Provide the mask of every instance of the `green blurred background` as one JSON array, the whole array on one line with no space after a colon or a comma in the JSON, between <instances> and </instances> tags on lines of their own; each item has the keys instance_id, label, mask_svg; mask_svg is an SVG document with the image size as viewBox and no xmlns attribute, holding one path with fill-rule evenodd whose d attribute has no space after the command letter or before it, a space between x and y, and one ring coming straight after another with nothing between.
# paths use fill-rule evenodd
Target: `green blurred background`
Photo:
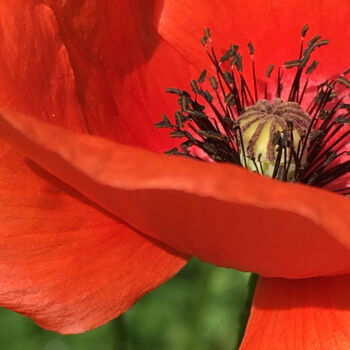
<instances>
[{"instance_id":1,"label":"green blurred background","mask_svg":"<svg viewBox=\"0 0 350 350\"><path fill-rule=\"evenodd\" d=\"M145 296L130 310L121 317L98 329L79 335L68 335L64 336L44 330L35 325L31 320L5 309L0 309L0 349L5 350L143 350L237 350L245 328L249 312L252 294L256 278L250 274L228 269L218 268L192 259L189 263L179 274L159 288Z\"/></svg>"}]
</instances>

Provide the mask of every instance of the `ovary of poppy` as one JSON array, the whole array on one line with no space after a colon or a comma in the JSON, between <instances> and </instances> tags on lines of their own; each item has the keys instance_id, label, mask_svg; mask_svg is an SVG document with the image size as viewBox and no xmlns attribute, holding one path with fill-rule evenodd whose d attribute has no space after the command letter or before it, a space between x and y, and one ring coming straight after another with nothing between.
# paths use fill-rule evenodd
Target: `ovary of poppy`
<instances>
[{"instance_id":1,"label":"ovary of poppy","mask_svg":"<svg viewBox=\"0 0 350 350\"><path fill-rule=\"evenodd\" d=\"M268 15L257 17L255 10L273 9L288 36L283 38L286 57L274 48L279 42L271 42L268 49L272 52L268 63L279 63L290 57L290 41L307 21L315 30L319 29L311 11L296 1L286 3L272 2L255 4L253 10L248 2L210 2L164 1L155 5L157 29L166 41L152 29L150 7L143 1L108 4L104 2L86 1L77 5L70 1L29 4L16 0L12 5L2 4L1 28L12 28L6 32L7 45L2 48L8 58L0 69L2 80L0 99L2 106L0 132L4 139L47 170L126 223L118 221L124 235L131 227L163 242L158 253L171 260L171 264L164 263L164 277L158 281L152 273L135 298L126 302L123 296L113 301L121 303L109 309L111 299L107 298L100 309L94 309L88 279L80 287L87 292L84 305L73 296L71 300L76 306L72 314L66 314L65 293L70 284L63 284L62 293L58 296L40 283L40 268L27 285L22 280L27 270L22 270L3 293L5 305L37 319L45 327L65 332L77 332L97 326L124 310L144 292L156 286L182 266L185 252L218 265L259 272L266 276L296 278L349 273L349 218L343 214L349 211L349 200L329 192L293 184L282 184L229 165L203 163L179 158L171 158L81 133L88 133L158 151L169 147L164 134L156 134L152 127L161 112L172 112L173 107L162 92L166 86L183 86L194 70L178 52L186 55L196 68L201 69L197 45L183 30L197 31L210 26L218 37L230 41L239 41L240 20L250 24L243 32L252 36L240 40L254 41L257 51L262 45L262 35L273 37L267 21ZM20 157L13 163L12 149L3 164L5 171L19 167L13 178L20 181L21 176L41 176L42 184L49 180L47 174L22 165ZM45 305L51 305L53 312L43 313L39 298L22 298L30 287L38 292L47 293ZM5 265L8 276L22 266L7 258ZM214 8L231 15L228 20L215 21ZM29 116L55 123L78 134L33 120ZM15 69L24 57L31 69L24 69L17 75ZM347 16L345 10L337 14L337 23L330 27L330 32ZM127 10L134 14L135 21L129 23L121 16ZM296 16L300 21L287 22L288 17L299 10L303 16ZM28 45L18 46L20 34L26 35ZM134 247L126 250L131 258L137 260ZM137 268L131 264L130 272L138 281ZM342 57L338 51L333 51L329 59ZM107 273L100 276L101 283L109 281ZM121 20L106 21L105 16L115 16ZM270 295L278 298L278 289L272 288ZM72 190L65 188L59 194L63 197ZM57 60L53 62L49 52L55 52ZM323 11L332 20L330 8ZM89 208L98 215L102 215L96 207ZM236 32L228 32L230 21ZM335 39L335 48L340 48L339 39ZM21 21L15 16L21 8ZM169 246L183 253L170 252ZM39 206L40 212L46 214L45 207ZM83 307L92 312L79 313ZM153 248L154 241L144 238ZM63 66L67 74L59 75ZM14 47L24 55L15 54ZM320 307L329 307L321 302Z\"/></svg>"}]
</instances>

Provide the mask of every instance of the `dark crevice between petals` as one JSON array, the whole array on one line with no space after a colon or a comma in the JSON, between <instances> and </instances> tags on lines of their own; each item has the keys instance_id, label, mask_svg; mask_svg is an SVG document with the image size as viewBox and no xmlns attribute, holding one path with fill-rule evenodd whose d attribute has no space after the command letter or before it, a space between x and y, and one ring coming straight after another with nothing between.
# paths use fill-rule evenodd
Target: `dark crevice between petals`
<instances>
[{"instance_id":1,"label":"dark crevice between petals","mask_svg":"<svg viewBox=\"0 0 350 350\"><path fill-rule=\"evenodd\" d=\"M161 39L152 25L152 6L145 6L142 1L128 2L121 2L109 4L92 1L86 1L68 2L64 4L58 4L54 1L48 0L44 2L53 10L57 22L60 38L67 51L76 83L76 94L83 112L85 128L87 133L120 141L124 136L120 127L123 122L120 117L120 95L125 94L123 80L128 79L128 75L137 70L151 58ZM134 15L134 21L123 20L123 13L130 13Z\"/></svg>"}]
</instances>

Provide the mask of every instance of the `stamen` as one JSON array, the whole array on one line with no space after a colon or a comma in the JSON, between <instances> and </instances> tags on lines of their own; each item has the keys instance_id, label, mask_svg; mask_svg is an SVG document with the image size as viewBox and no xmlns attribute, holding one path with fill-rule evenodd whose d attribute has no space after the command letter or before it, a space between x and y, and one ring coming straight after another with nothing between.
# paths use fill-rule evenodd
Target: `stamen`
<instances>
[{"instance_id":1,"label":"stamen","mask_svg":"<svg viewBox=\"0 0 350 350\"><path fill-rule=\"evenodd\" d=\"M259 100L256 71L255 52L253 44L248 43L252 67L252 93L243 71L242 57L238 45L232 44L222 57L217 57L209 29L205 29L201 42L216 73L207 80L207 70L203 70L198 79L190 82L192 94L176 88L170 88L166 91L177 96L179 109L175 114L174 125L164 113L161 121L155 124L157 128L170 128L170 137L182 139L181 145L166 152L167 154L178 155L199 159L203 159L195 149L199 149L213 161L230 163L247 168L257 173L282 181L299 182L322 188L350 172L350 152L345 150L350 136L350 104L343 101L350 96L338 96L336 90L339 85L350 89L350 80L345 77L350 73L349 68L334 80L326 80L316 88L315 96L307 108L301 108L306 92L310 90L310 75L316 72L319 62L310 59L315 50L328 44L329 40L317 35L305 44L305 38L310 26L306 25L301 32L301 40L298 58L284 62L284 66L277 69L275 99L270 103L268 99L274 65L270 64L266 71L263 95L264 99ZM296 69L289 92L283 80L285 70ZM350 184L333 187L334 192L345 196L350 195ZM282 94L287 96L286 101L281 98ZM208 85L213 92L208 92Z\"/></svg>"}]
</instances>

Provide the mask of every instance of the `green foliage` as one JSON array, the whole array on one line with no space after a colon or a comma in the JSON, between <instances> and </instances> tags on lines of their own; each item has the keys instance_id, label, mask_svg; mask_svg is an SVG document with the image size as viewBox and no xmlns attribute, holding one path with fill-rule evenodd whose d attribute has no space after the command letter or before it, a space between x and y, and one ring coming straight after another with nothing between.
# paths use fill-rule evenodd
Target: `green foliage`
<instances>
[{"instance_id":1,"label":"green foliage","mask_svg":"<svg viewBox=\"0 0 350 350\"><path fill-rule=\"evenodd\" d=\"M175 277L156 290L141 299L134 307L121 317L98 329L79 335L72 335L64 336L51 332L46 331L38 327L30 320L22 316L6 310L0 310L0 348L8 350L81 350L194 350L232 350L237 348L243 334L249 311L251 288L251 274L238 272L234 270L219 268L193 260Z\"/></svg>"}]
</instances>

